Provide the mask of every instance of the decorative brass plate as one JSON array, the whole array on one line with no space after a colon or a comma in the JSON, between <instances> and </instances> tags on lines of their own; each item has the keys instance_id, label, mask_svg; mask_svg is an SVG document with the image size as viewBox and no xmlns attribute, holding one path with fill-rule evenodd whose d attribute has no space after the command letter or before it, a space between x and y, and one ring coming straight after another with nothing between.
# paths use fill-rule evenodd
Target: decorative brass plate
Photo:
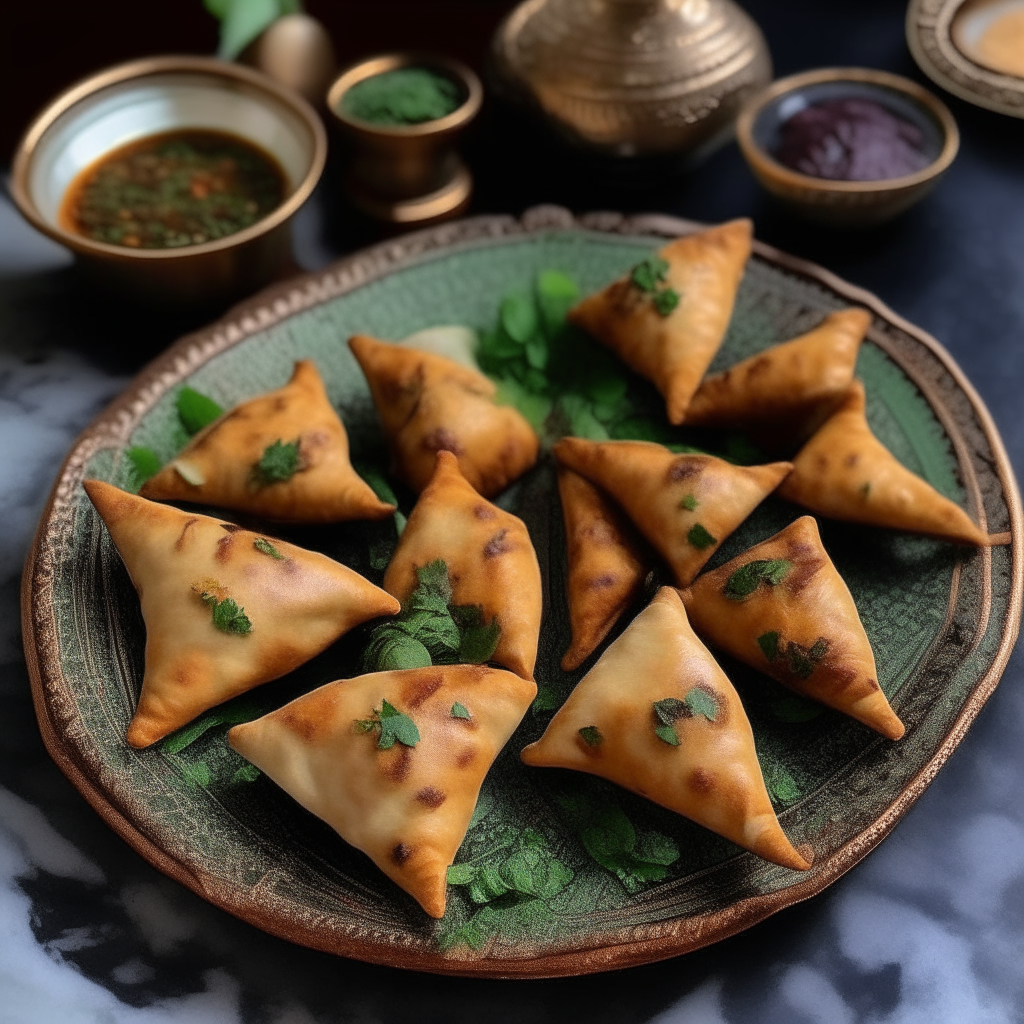
<instances>
[{"instance_id":1,"label":"decorative brass plate","mask_svg":"<svg viewBox=\"0 0 1024 1024\"><path fill-rule=\"evenodd\" d=\"M601 971L671 957L726 937L828 886L883 839L942 767L995 687L1016 639L1021 611L1023 521L1016 483L995 426L969 383L941 345L870 296L822 270L758 243L745 276L719 366L809 328L827 311L855 302L873 311L874 322L857 368L867 384L871 425L899 457L962 503L990 532L1010 532L1011 544L980 552L847 524L822 523L824 541L854 594L879 661L880 681L909 729L902 742L892 744L844 717L812 707L811 721L782 717L775 684L739 666L727 665L750 714L765 775L789 780L776 794L780 818L794 842L812 844L817 863L804 875L768 864L681 818L607 785L598 790L642 830L655 829L676 843L681 854L666 880L629 890L590 858L552 800L552 791L584 784L585 776L524 768L517 751L541 732L551 712L530 712L485 783L486 811L470 831L464 851L528 828L540 829L574 880L529 920L516 918L491 931L477 949L445 939L476 910L453 886L445 922L433 922L363 857L264 778L236 786L237 761L217 726L183 751L129 749L123 740L141 676L143 631L135 592L80 483L87 473L126 483L125 447L148 443L166 456L176 449L174 391L185 380L227 405L282 382L296 357L313 356L348 424L356 457L368 458L382 443L364 382L343 342L356 329L394 338L436 322L491 323L499 296L548 267L564 268L589 290L634 263L663 237L694 231L698 225L662 216L593 215L575 221L567 211L549 207L512 217L481 217L427 230L367 249L327 269L271 288L160 356L79 438L62 467L25 568L22 624L39 726L52 757L106 821L150 862L214 904L272 933L315 948L362 960L441 973L503 977L542 977ZM566 693L580 675L563 676L557 666L567 638L561 520L549 459L502 499L527 520L547 585L538 679ZM294 675L252 693L270 707L330 679L355 674L359 648L343 641ZM357 524L302 538L379 580ZM799 511L770 498L721 550L728 558L795 518Z\"/></svg>"}]
</instances>

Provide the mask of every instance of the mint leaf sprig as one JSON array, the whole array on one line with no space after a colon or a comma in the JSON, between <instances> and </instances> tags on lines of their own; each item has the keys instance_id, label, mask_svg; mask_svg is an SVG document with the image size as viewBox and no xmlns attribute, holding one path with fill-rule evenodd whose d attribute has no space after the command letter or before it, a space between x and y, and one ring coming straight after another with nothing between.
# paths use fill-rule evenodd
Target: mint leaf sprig
<instances>
[{"instance_id":1,"label":"mint leaf sprig","mask_svg":"<svg viewBox=\"0 0 1024 1024\"><path fill-rule=\"evenodd\" d=\"M762 582L773 588L783 582L793 568L793 563L784 559L761 559L749 562L735 570L730 576L723 589L724 596L732 600L742 600L755 592Z\"/></svg>"},{"instance_id":2,"label":"mint leaf sprig","mask_svg":"<svg viewBox=\"0 0 1024 1024\"><path fill-rule=\"evenodd\" d=\"M407 747L414 748L421 738L418 728L410 717L396 708L384 698L380 709L374 709L372 718L354 721L356 732L362 733L377 731L378 737L377 748L383 750L391 749L397 741Z\"/></svg>"}]
</instances>

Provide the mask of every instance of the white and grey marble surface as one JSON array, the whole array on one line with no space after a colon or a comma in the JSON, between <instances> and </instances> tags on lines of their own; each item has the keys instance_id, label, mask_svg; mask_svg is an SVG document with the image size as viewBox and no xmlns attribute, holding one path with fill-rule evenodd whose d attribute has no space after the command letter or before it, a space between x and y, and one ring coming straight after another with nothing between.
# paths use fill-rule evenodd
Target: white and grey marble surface
<instances>
[{"instance_id":1,"label":"white and grey marble surface","mask_svg":"<svg viewBox=\"0 0 1024 1024\"><path fill-rule=\"evenodd\" d=\"M592 978L508 983L436 978L362 965L290 946L229 917L155 871L108 829L45 755L35 722L19 635L18 584L21 563L60 460L75 436L148 358L194 322L148 321L81 288L63 251L33 233L0 201L0 958L0 1024L329 1024L563 1022L642 1024L1010 1024L1024 1017L1024 662L1015 654L997 691L943 772L882 846L823 894L715 947L658 965ZM994 151L985 140L1003 124L984 120L942 189L900 226L854 244L836 242L832 268L873 289L904 315L928 328L951 348L994 411L1018 471L1024 464L1024 429L1019 400L1024 359L1024 152L1024 133ZM708 219L753 212L776 244L810 244L805 236L787 236L727 152L698 174L676 212ZM313 206L300 224L298 253L306 266L321 266L330 256Z\"/></svg>"}]
</instances>

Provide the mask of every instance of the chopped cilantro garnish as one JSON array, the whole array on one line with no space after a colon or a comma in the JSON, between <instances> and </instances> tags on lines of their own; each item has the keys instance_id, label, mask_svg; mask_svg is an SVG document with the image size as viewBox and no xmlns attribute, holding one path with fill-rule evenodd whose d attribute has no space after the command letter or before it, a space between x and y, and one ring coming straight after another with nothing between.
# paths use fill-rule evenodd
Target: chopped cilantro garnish
<instances>
[{"instance_id":1,"label":"chopped cilantro garnish","mask_svg":"<svg viewBox=\"0 0 1024 1024\"><path fill-rule=\"evenodd\" d=\"M589 747L595 747L599 745L603 742L603 736L596 726L587 726L577 730L580 736Z\"/></svg>"},{"instance_id":2,"label":"chopped cilantro garnish","mask_svg":"<svg viewBox=\"0 0 1024 1024\"><path fill-rule=\"evenodd\" d=\"M701 523L697 523L688 531L687 540L691 545L699 550L704 550L718 542Z\"/></svg>"},{"instance_id":3,"label":"chopped cilantro garnish","mask_svg":"<svg viewBox=\"0 0 1024 1024\"><path fill-rule=\"evenodd\" d=\"M356 720L355 727L358 732L378 731L378 749L386 750L394 746L396 741L407 747L414 747L421 738L417 727L411 718L398 710L384 698L381 708L374 710L372 719Z\"/></svg>"},{"instance_id":4,"label":"chopped cilantro garnish","mask_svg":"<svg viewBox=\"0 0 1024 1024\"><path fill-rule=\"evenodd\" d=\"M252 623L234 599L229 597L219 600L214 593L204 591L201 595L202 599L212 610L212 620L215 627L223 632L242 636L250 634L252 630Z\"/></svg>"},{"instance_id":5,"label":"chopped cilantro garnish","mask_svg":"<svg viewBox=\"0 0 1024 1024\"><path fill-rule=\"evenodd\" d=\"M668 317L675 309L679 305L680 299L679 293L674 288L668 287L656 292L652 298L652 303L657 313L663 317Z\"/></svg>"},{"instance_id":6,"label":"chopped cilantro garnish","mask_svg":"<svg viewBox=\"0 0 1024 1024\"><path fill-rule=\"evenodd\" d=\"M285 442L279 439L266 448L254 468L254 473L259 483L268 484L287 481L300 469L299 441Z\"/></svg>"},{"instance_id":7,"label":"chopped cilantro garnish","mask_svg":"<svg viewBox=\"0 0 1024 1024\"><path fill-rule=\"evenodd\" d=\"M792 563L783 559L773 560L754 560L742 566L733 572L726 583L723 592L729 599L740 600L752 594L763 581L773 587L782 582L793 567Z\"/></svg>"},{"instance_id":8,"label":"chopped cilantro garnish","mask_svg":"<svg viewBox=\"0 0 1024 1024\"><path fill-rule=\"evenodd\" d=\"M253 543L253 547L260 552L269 556L276 560L285 560L285 556L281 554L271 542L261 537L257 537Z\"/></svg>"},{"instance_id":9,"label":"chopped cilantro garnish","mask_svg":"<svg viewBox=\"0 0 1024 1024\"><path fill-rule=\"evenodd\" d=\"M647 293L655 292L659 284L665 280L670 264L662 257L656 254L636 265L630 273L630 282L642 292Z\"/></svg>"}]
</instances>

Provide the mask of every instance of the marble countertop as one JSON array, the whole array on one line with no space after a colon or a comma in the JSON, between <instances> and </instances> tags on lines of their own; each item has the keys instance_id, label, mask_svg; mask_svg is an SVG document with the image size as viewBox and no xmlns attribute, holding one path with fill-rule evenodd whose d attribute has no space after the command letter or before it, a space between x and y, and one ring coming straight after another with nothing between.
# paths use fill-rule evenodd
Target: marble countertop
<instances>
[{"instance_id":1,"label":"marble countertop","mask_svg":"<svg viewBox=\"0 0 1024 1024\"><path fill-rule=\"evenodd\" d=\"M142 324L134 311L114 307L81 286L64 252L34 233L0 200L0 693L0 1023L5 1024L282 1024L468 1022L485 1015L490 1024L584 1020L594 1024L784 1024L1011 1024L1024 1018L1024 663L1016 652L997 691L948 765L885 843L826 892L710 949L665 963L609 975L544 982L482 982L400 973L314 953L274 939L222 913L152 869L106 827L48 759L36 728L19 635L18 585L21 564L60 460L75 436L149 358L194 323L186 316ZM934 333L960 362L995 415L1018 475L1024 467L1024 427L1019 397L1024 377L1024 124L954 104L965 137L961 156L935 195L896 225L867 235L839 237L795 228L764 203L731 146L693 174L661 207L706 221L751 213L764 240L812 258L877 293L900 313ZM832 63L861 63L913 73L898 36L899 4L836 4L861 33L835 42ZM320 267L343 248L323 230L322 207L314 202L298 225L297 253L303 266ZM802 66L799 51L765 1L746 5L767 27L779 74ZM807 18L825 17L792 0Z\"/></svg>"}]
</instances>

